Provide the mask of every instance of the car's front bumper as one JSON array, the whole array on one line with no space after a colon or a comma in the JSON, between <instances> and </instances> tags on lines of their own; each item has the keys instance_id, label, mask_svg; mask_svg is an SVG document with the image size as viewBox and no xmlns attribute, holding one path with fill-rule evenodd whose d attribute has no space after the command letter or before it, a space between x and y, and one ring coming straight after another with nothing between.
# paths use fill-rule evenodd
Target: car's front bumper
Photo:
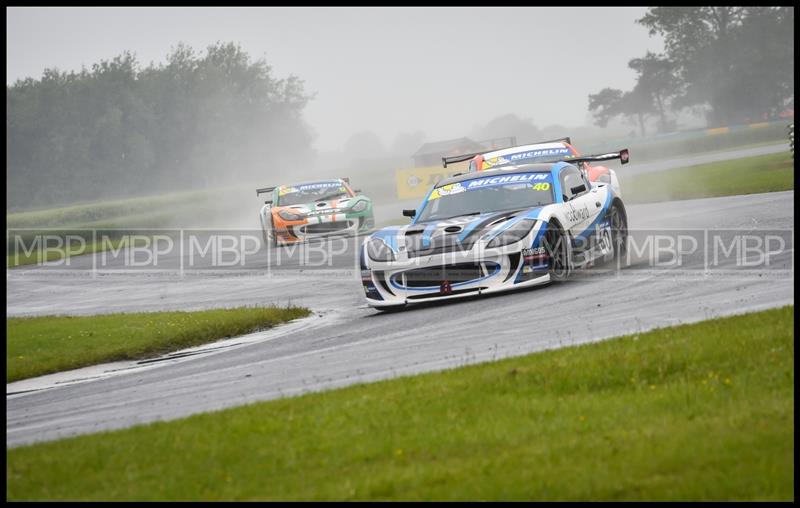
<instances>
[{"instance_id":1,"label":"car's front bumper","mask_svg":"<svg viewBox=\"0 0 800 508\"><path fill-rule=\"evenodd\" d=\"M276 237L278 244L290 244L308 241L317 238L322 238L334 236L346 236L369 232L374 228L374 219L371 215L359 214L335 214L310 218L304 223L288 224L275 230Z\"/></svg>"},{"instance_id":2,"label":"car's front bumper","mask_svg":"<svg viewBox=\"0 0 800 508\"><path fill-rule=\"evenodd\" d=\"M376 308L385 308L427 302L447 300L498 292L548 283L550 279L548 272L548 260L541 256L524 256L520 248L515 251L507 249L493 249L480 253L451 252L429 256L412 257L399 261L382 263L370 262L369 270L362 267L362 283L367 304Z\"/></svg>"}]
</instances>

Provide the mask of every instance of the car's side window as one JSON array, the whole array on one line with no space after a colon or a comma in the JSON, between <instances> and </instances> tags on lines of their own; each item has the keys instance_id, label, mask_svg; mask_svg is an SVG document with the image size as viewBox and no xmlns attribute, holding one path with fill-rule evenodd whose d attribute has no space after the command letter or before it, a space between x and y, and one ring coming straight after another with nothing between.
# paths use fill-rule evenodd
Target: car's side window
<instances>
[{"instance_id":1,"label":"car's side window","mask_svg":"<svg viewBox=\"0 0 800 508\"><path fill-rule=\"evenodd\" d=\"M587 186L579 170L573 166L568 166L562 169L559 176L562 190L563 198L565 202L571 200L587 191L588 187L583 191L573 194L572 189L581 185Z\"/></svg>"}]
</instances>

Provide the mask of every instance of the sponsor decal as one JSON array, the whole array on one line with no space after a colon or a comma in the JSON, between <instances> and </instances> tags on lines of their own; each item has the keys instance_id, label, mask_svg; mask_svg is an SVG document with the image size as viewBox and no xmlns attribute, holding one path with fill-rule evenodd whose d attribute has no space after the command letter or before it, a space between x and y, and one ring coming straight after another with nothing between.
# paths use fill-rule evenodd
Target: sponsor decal
<instances>
[{"instance_id":1,"label":"sponsor decal","mask_svg":"<svg viewBox=\"0 0 800 508\"><path fill-rule=\"evenodd\" d=\"M337 211L336 209L332 209L328 209L316 210L307 212L306 215L310 216L331 215L335 214Z\"/></svg>"},{"instance_id":2,"label":"sponsor decal","mask_svg":"<svg viewBox=\"0 0 800 508\"><path fill-rule=\"evenodd\" d=\"M524 173L475 179L468 182L460 182L443 186L433 190L428 199L430 201L445 196L473 190L497 186L521 183L529 183L534 190L540 190L545 191L550 189L550 173L537 172L539 173Z\"/></svg>"},{"instance_id":3,"label":"sponsor decal","mask_svg":"<svg viewBox=\"0 0 800 508\"><path fill-rule=\"evenodd\" d=\"M497 156L484 160L482 165L482 169L488 169L496 165L502 165L507 164L511 161L501 156Z\"/></svg>"},{"instance_id":4,"label":"sponsor decal","mask_svg":"<svg viewBox=\"0 0 800 508\"><path fill-rule=\"evenodd\" d=\"M527 248L522 250L522 253L523 257L527 258L546 254L544 247L539 247L535 248Z\"/></svg>"},{"instance_id":5,"label":"sponsor decal","mask_svg":"<svg viewBox=\"0 0 800 508\"><path fill-rule=\"evenodd\" d=\"M331 182L322 182L306 184L298 186L283 186L279 188L279 196L282 196L286 194L291 193L308 190L313 190L325 188L334 188L339 187L340 192L346 192L345 188L339 181L333 181Z\"/></svg>"},{"instance_id":6,"label":"sponsor decal","mask_svg":"<svg viewBox=\"0 0 800 508\"><path fill-rule=\"evenodd\" d=\"M537 172L539 173L522 173L510 175L481 178L469 181L466 186L467 190L496 186L505 185L513 183L530 183L544 181L549 182L551 177L550 173Z\"/></svg>"},{"instance_id":7,"label":"sponsor decal","mask_svg":"<svg viewBox=\"0 0 800 508\"><path fill-rule=\"evenodd\" d=\"M566 213L566 216L569 221L575 223L583 221L589 218L590 214L589 211L588 206L584 206L584 208L580 209L572 209Z\"/></svg>"},{"instance_id":8,"label":"sponsor decal","mask_svg":"<svg viewBox=\"0 0 800 508\"><path fill-rule=\"evenodd\" d=\"M437 199L443 196L460 193L466 190L460 183L454 183L435 189L434 190L429 198L429 200Z\"/></svg>"},{"instance_id":9,"label":"sponsor decal","mask_svg":"<svg viewBox=\"0 0 800 508\"><path fill-rule=\"evenodd\" d=\"M563 148L557 148L533 150L530 151L513 154L507 157L513 162L518 160L535 158L559 156L562 155L570 155L570 150L564 146Z\"/></svg>"}]
</instances>

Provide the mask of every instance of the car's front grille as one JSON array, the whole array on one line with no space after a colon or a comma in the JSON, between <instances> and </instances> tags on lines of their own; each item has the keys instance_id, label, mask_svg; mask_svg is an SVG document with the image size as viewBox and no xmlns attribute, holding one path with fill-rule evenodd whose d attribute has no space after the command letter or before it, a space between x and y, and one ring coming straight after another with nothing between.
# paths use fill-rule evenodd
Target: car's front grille
<instances>
[{"instance_id":1,"label":"car's front grille","mask_svg":"<svg viewBox=\"0 0 800 508\"><path fill-rule=\"evenodd\" d=\"M449 234L439 235L431 239L427 247L423 247L423 234L406 234L407 253L409 257L419 257L427 255L432 255L450 252L468 251L474 245L474 241L470 240L466 241L461 241L458 234Z\"/></svg>"},{"instance_id":2,"label":"car's front grille","mask_svg":"<svg viewBox=\"0 0 800 508\"><path fill-rule=\"evenodd\" d=\"M338 221L336 222L329 222L314 224L309 224L302 227L303 233L308 234L312 234L327 233L339 231L349 228L351 225L351 221Z\"/></svg>"},{"instance_id":3,"label":"car's front grille","mask_svg":"<svg viewBox=\"0 0 800 508\"><path fill-rule=\"evenodd\" d=\"M402 280L402 274L405 274L405 287L410 288L415 288L440 287L444 281L454 284L470 281L484 277L485 274L481 265L485 264L488 275L496 272L499 267L499 264L488 262L486 263L463 263L433 267L420 268L406 271L394 276L394 280L396 285L403 287Z\"/></svg>"}]
</instances>

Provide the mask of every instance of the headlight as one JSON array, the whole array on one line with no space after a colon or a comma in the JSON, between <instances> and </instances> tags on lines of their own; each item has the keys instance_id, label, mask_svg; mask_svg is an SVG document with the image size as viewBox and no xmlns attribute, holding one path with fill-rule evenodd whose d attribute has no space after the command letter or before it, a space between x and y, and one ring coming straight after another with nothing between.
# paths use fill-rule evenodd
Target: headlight
<instances>
[{"instance_id":1,"label":"headlight","mask_svg":"<svg viewBox=\"0 0 800 508\"><path fill-rule=\"evenodd\" d=\"M304 214L296 213L291 212L287 210L279 210L278 215L283 219L291 221L300 220L306 216Z\"/></svg>"},{"instance_id":2,"label":"headlight","mask_svg":"<svg viewBox=\"0 0 800 508\"><path fill-rule=\"evenodd\" d=\"M370 258L376 261L386 262L395 260L394 252L388 247L384 241L378 238L372 238L367 244L367 251Z\"/></svg>"},{"instance_id":3,"label":"headlight","mask_svg":"<svg viewBox=\"0 0 800 508\"><path fill-rule=\"evenodd\" d=\"M351 207L350 211L353 212L360 212L364 211L367 207L368 206L367 201L363 200L359 200L355 205Z\"/></svg>"},{"instance_id":4,"label":"headlight","mask_svg":"<svg viewBox=\"0 0 800 508\"><path fill-rule=\"evenodd\" d=\"M487 248L495 248L511 244L519 241L525 237L531 230L535 224L535 220L531 219L523 219L518 222L492 239L487 245Z\"/></svg>"}]
</instances>

